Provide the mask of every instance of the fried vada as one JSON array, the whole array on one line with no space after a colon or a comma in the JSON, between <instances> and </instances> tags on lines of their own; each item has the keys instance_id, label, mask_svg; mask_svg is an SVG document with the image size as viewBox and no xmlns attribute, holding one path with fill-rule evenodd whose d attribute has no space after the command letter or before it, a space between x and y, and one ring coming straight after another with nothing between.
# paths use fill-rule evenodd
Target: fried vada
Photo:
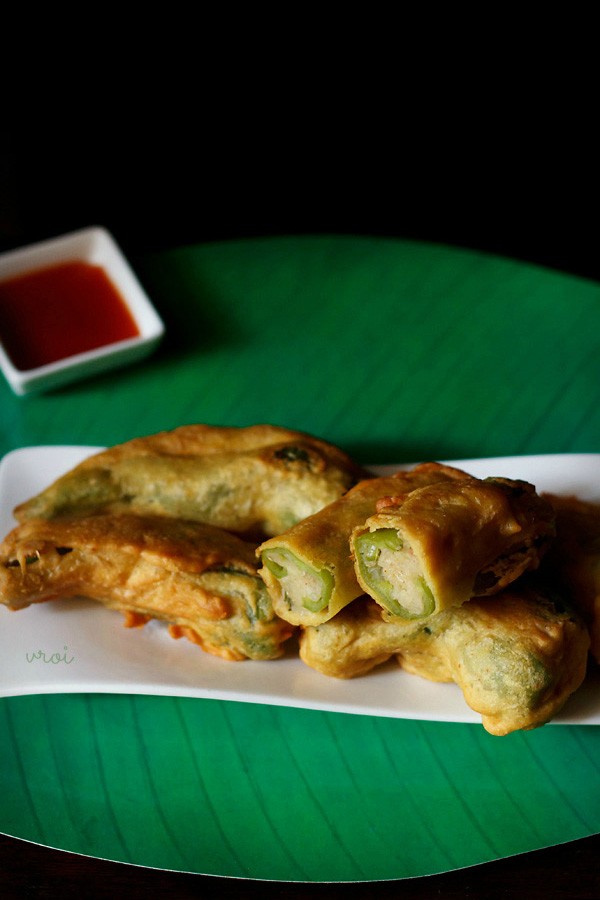
<instances>
[{"instance_id":1,"label":"fried vada","mask_svg":"<svg viewBox=\"0 0 600 900\"><path fill-rule=\"evenodd\" d=\"M263 542L257 551L262 562L260 572L269 590L275 610L283 618L295 625L315 625L328 620L364 591L358 582L350 552L349 540L353 530L375 512L377 501L390 495L407 495L416 488L442 481L468 479L469 475L457 469L432 462L422 464L408 471L400 471L392 475L362 481L337 500L297 524L282 534Z\"/></svg>"},{"instance_id":2,"label":"fried vada","mask_svg":"<svg viewBox=\"0 0 600 900\"><path fill-rule=\"evenodd\" d=\"M557 714L585 678L590 636L581 617L551 589L526 579L489 598L472 600L434 616L425 623L389 615L370 598L361 597L330 621L316 627L301 629L300 654L305 663L323 674L340 678L349 678L364 674L394 657L405 671L436 682L455 682L461 689L467 704L482 717L482 724L490 734L501 735L542 726Z\"/></svg>"},{"instance_id":3,"label":"fried vada","mask_svg":"<svg viewBox=\"0 0 600 900\"><path fill-rule=\"evenodd\" d=\"M14 510L15 519L21 522L34 518L84 517L101 513L127 513L161 515L204 522L258 540L280 533L338 498L368 473L337 447L305 434L268 425L257 425L244 428L189 425L146 437L137 438L91 456Z\"/></svg>"},{"instance_id":4,"label":"fried vada","mask_svg":"<svg viewBox=\"0 0 600 900\"><path fill-rule=\"evenodd\" d=\"M458 606L475 596L487 596L502 590L526 571L536 569L554 534L554 512L549 502L541 498L530 483L500 478L469 478L442 481L419 488L406 496L384 498L378 502L376 512L353 531L350 541L357 579L362 589L390 613L401 618L425 619L448 608Z\"/></svg>"},{"instance_id":5,"label":"fried vada","mask_svg":"<svg viewBox=\"0 0 600 900\"><path fill-rule=\"evenodd\" d=\"M0 545L0 602L15 611L37 602L84 596L125 614L127 624L141 624L153 618L169 623L174 637L186 636L210 653L229 660L268 659L279 657L294 628L276 617L267 591L256 569L255 548L238 537L206 524L161 517L104 514L86 518L48 520L34 519L17 526Z\"/></svg>"}]
</instances>

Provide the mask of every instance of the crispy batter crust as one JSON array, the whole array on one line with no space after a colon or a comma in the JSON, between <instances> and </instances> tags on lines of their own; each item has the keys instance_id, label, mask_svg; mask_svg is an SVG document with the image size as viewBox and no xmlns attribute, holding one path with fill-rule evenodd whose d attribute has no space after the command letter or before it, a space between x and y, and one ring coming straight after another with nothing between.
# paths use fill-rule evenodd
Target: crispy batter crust
<instances>
[{"instance_id":1,"label":"crispy batter crust","mask_svg":"<svg viewBox=\"0 0 600 900\"><path fill-rule=\"evenodd\" d=\"M547 498L555 508L557 535L543 565L562 585L572 602L584 615L589 627L591 639L591 651L596 661L600 663L600 505L571 496L567 497L547 494Z\"/></svg>"},{"instance_id":2,"label":"crispy batter crust","mask_svg":"<svg viewBox=\"0 0 600 900\"><path fill-rule=\"evenodd\" d=\"M467 474L455 468L432 462L422 464L407 471L400 471L389 476L369 479L360 482L340 498L308 518L304 519L287 531L262 543L257 552L261 558L270 551L282 549L289 551L302 562L316 570L325 570L333 576L334 585L329 602L325 608L317 612L309 609L286 592L282 583L269 568L264 565L259 571L266 584L278 615L295 625L316 625L331 618L364 591L357 581L348 541L353 530L375 512L378 501L391 495L407 497L414 489L440 481L458 481L469 478Z\"/></svg>"},{"instance_id":3,"label":"crispy batter crust","mask_svg":"<svg viewBox=\"0 0 600 900\"><path fill-rule=\"evenodd\" d=\"M391 624L384 621L382 608L367 596L360 596L331 620L315 626L304 627L300 630L299 649L301 659L309 666L324 675L345 679L364 675L375 667L384 663L397 653L401 645L418 634L422 627L410 622L398 622Z\"/></svg>"},{"instance_id":4,"label":"crispy batter crust","mask_svg":"<svg viewBox=\"0 0 600 900\"><path fill-rule=\"evenodd\" d=\"M473 596L491 595L503 589L526 571L537 568L543 554L554 534L554 512L550 504L539 496L531 484L501 478L483 479L471 478L439 482L415 490L405 497L385 498L379 503L377 512L353 532L352 543L358 581L365 592L378 599L359 564L356 540L363 534L384 529L394 530L404 545L398 553L398 573L391 572L391 579L397 574L398 584L403 587L404 579L400 553L418 568L423 581L431 592L434 603L433 613L461 604Z\"/></svg>"},{"instance_id":5,"label":"crispy batter crust","mask_svg":"<svg viewBox=\"0 0 600 900\"><path fill-rule=\"evenodd\" d=\"M245 428L224 428L205 425L188 425L174 430L132 440L97 454L84 461L39 494L17 507L14 512L17 519L87 516L101 512L164 515L201 521L250 537L262 538L282 531L336 499L367 473L337 447L303 433L261 424Z\"/></svg>"},{"instance_id":6,"label":"crispy batter crust","mask_svg":"<svg viewBox=\"0 0 600 900\"><path fill-rule=\"evenodd\" d=\"M401 666L411 673L427 677L433 668L437 680L453 681L459 685L469 706L481 715L484 727L492 734L501 736L517 730L527 730L543 725L556 715L585 678L589 645L589 634L581 618L550 591L529 583L519 583L491 598L473 599L459 609L440 614L449 620L441 624L441 632L432 631L432 650L427 653L402 650L397 657Z\"/></svg>"},{"instance_id":7,"label":"crispy batter crust","mask_svg":"<svg viewBox=\"0 0 600 900\"><path fill-rule=\"evenodd\" d=\"M370 598L360 598L326 624L301 630L300 654L305 663L323 674L340 678L348 678L363 674L394 657L406 671L433 681L454 682L459 685L469 706L481 715L484 727L492 734L503 735L516 730L534 728L550 720L583 681L586 670L589 636L584 624L576 614L538 585L522 583L491 598L471 600L459 608L448 610L421 624L387 616Z\"/></svg>"},{"instance_id":8,"label":"crispy batter crust","mask_svg":"<svg viewBox=\"0 0 600 900\"><path fill-rule=\"evenodd\" d=\"M125 614L127 625L137 624L153 617L190 630L206 650L229 659L272 658L281 655L283 642L291 633L291 627L276 617L263 584L257 573L253 546L232 535L201 523L177 520L164 517L100 515L84 519L32 520L17 526L0 546L0 599L12 609L20 609L34 602L85 595Z\"/></svg>"}]
</instances>

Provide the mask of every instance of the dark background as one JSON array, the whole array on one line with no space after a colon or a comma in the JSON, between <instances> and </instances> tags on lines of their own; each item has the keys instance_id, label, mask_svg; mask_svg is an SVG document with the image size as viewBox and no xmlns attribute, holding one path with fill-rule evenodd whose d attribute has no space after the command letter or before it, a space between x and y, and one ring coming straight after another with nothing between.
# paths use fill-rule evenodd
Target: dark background
<instances>
[{"instance_id":1,"label":"dark background","mask_svg":"<svg viewBox=\"0 0 600 900\"><path fill-rule=\"evenodd\" d=\"M599 280L597 140L588 133L588 119L568 110L568 120L554 118L557 112L522 106L514 121L494 105L484 118L475 101L458 111L431 110L431 117L413 119L400 106L383 126L377 115L355 111L308 124L305 118L283 117L276 103L230 111L224 119L204 113L183 126L178 115L169 111L125 124L91 116L22 123L10 129L0 144L0 251L89 225L107 226L130 257L180 244L277 234L328 233L378 235L425 240L463 246L512 257Z\"/></svg>"}]
</instances>

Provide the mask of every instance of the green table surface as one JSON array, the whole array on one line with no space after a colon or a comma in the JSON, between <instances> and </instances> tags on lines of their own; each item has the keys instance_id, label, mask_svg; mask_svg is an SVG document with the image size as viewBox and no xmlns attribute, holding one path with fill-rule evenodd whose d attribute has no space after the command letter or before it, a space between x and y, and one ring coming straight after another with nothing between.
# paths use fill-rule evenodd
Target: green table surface
<instances>
[{"instance_id":1,"label":"green table surface","mask_svg":"<svg viewBox=\"0 0 600 900\"><path fill-rule=\"evenodd\" d=\"M467 250L413 242L332 236L307 236L206 244L152 254L131 261L168 327L165 342L148 361L52 393L18 398L0 383L0 455L18 447L53 444L107 445L187 423L238 425L266 422L308 431L338 444L366 464L600 450L600 285L568 275ZM212 700L143 696L72 694L5 698L0 701L0 832L92 856L181 871L284 881L369 881L438 873L600 833L600 730L593 726L552 726L497 739L477 725L410 721Z\"/></svg>"}]
</instances>

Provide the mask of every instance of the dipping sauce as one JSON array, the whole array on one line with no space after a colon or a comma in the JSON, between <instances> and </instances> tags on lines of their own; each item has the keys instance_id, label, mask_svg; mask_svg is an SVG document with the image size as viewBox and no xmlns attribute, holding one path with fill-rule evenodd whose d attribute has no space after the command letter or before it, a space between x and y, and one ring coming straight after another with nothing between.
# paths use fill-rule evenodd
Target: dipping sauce
<instances>
[{"instance_id":1,"label":"dipping sauce","mask_svg":"<svg viewBox=\"0 0 600 900\"><path fill-rule=\"evenodd\" d=\"M122 297L102 267L84 262L75 261L43 268L0 282L0 339L15 368L25 371L110 344L139 336L139 330Z\"/></svg>"}]
</instances>

